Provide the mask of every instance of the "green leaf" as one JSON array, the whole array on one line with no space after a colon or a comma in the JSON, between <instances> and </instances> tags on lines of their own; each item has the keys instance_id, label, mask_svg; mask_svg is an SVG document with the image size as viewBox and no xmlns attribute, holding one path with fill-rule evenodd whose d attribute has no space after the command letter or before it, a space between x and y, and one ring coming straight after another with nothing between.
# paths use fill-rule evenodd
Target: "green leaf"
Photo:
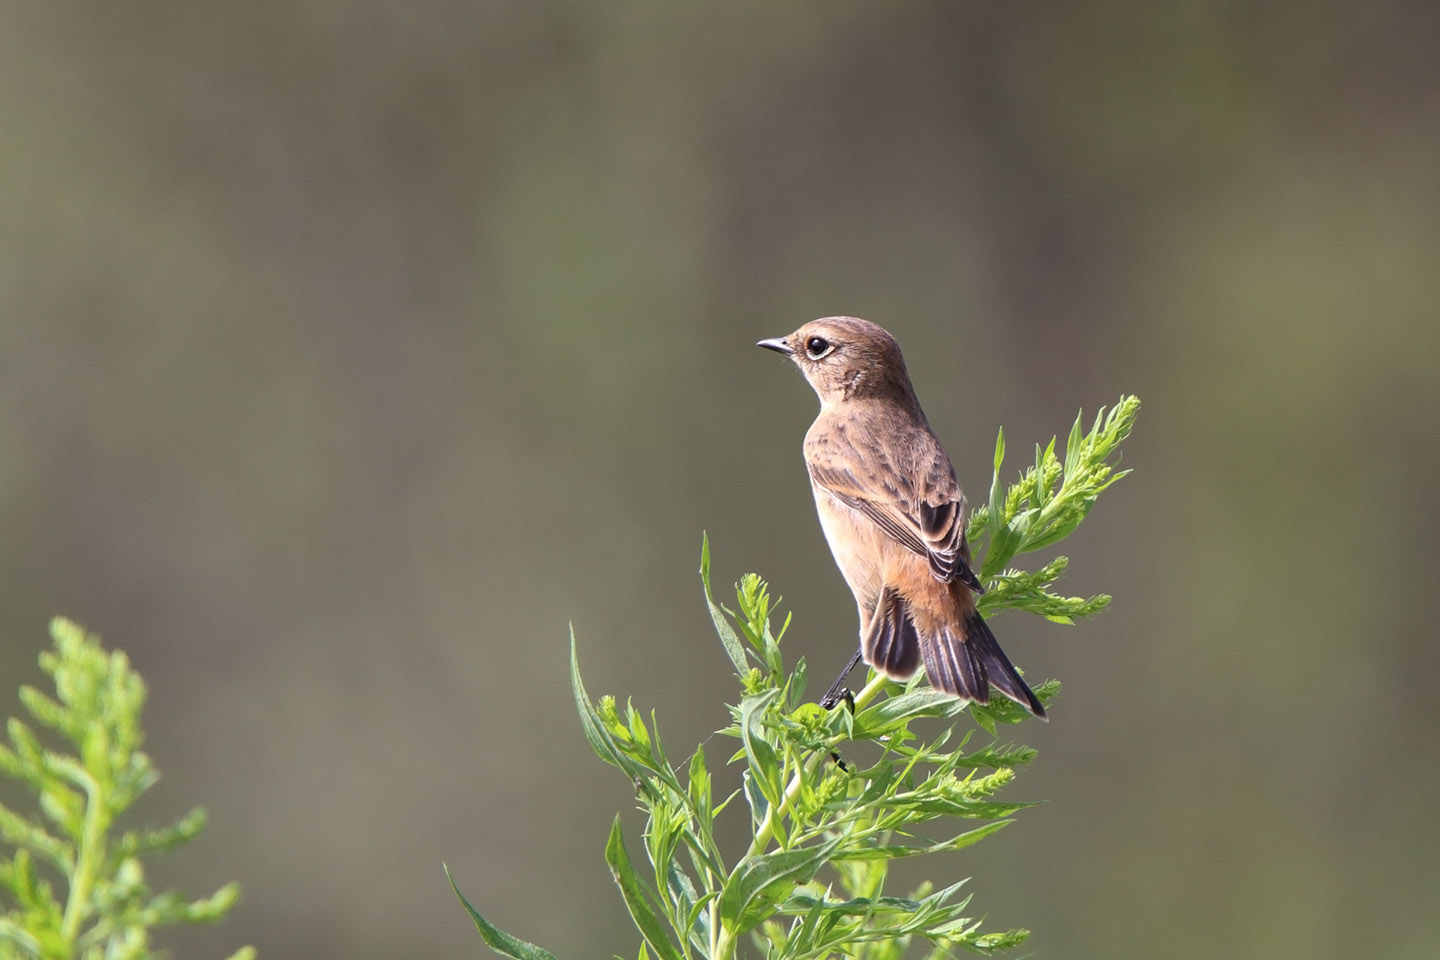
<instances>
[{"instance_id":1,"label":"green leaf","mask_svg":"<svg viewBox=\"0 0 1440 960\"><path fill-rule=\"evenodd\" d=\"M919 822L914 814L921 814L927 819L943 816L971 819L998 819L1010 817L1021 810L1038 805L1034 802L1005 802L959 797L946 798L938 796L901 804L907 813L911 814L911 822Z\"/></svg>"},{"instance_id":2,"label":"green leaf","mask_svg":"<svg viewBox=\"0 0 1440 960\"><path fill-rule=\"evenodd\" d=\"M940 717L949 718L959 715L964 709L966 702L934 688L925 687L885 699L855 714L851 739L861 740L874 739L886 735L903 726L911 720L922 717Z\"/></svg>"},{"instance_id":3,"label":"green leaf","mask_svg":"<svg viewBox=\"0 0 1440 960\"><path fill-rule=\"evenodd\" d=\"M191 841L201 833L206 825L207 817L204 808L196 807L180 821L170 827L144 831L127 831L120 839L117 849L118 856L133 856L154 851L169 851Z\"/></svg>"},{"instance_id":4,"label":"green leaf","mask_svg":"<svg viewBox=\"0 0 1440 960\"><path fill-rule=\"evenodd\" d=\"M707 532L702 537L702 551L700 572L707 605L717 634L738 675L744 677L750 670L743 644L730 623L723 609L714 601L710 573L710 557Z\"/></svg>"},{"instance_id":5,"label":"green leaf","mask_svg":"<svg viewBox=\"0 0 1440 960\"><path fill-rule=\"evenodd\" d=\"M752 824L758 827L765 819L770 809L770 803L751 770L747 769L742 775L742 791L752 814Z\"/></svg>"},{"instance_id":6,"label":"green leaf","mask_svg":"<svg viewBox=\"0 0 1440 960\"><path fill-rule=\"evenodd\" d=\"M64 872L73 869L73 856L70 846L53 836L40 825L32 823L0 803L0 840L29 850L38 855L51 865Z\"/></svg>"},{"instance_id":7,"label":"green leaf","mask_svg":"<svg viewBox=\"0 0 1440 960\"><path fill-rule=\"evenodd\" d=\"M992 547L1005 521L1004 501L1002 497L1001 474L1005 452L1005 441L1003 427L998 430L993 462L993 472L988 505L988 515L989 531Z\"/></svg>"},{"instance_id":8,"label":"green leaf","mask_svg":"<svg viewBox=\"0 0 1440 960\"><path fill-rule=\"evenodd\" d=\"M751 774L756 786L771 806L779 806L782 797L781 773L779 756L766 738L763 721L766 712L780 696L779 689L771 689L762 694L744 699L741 706L740 729Z\"/></svg>"},{"instance_id":9,"label":"green leaf","mask_svg":"<svg viewBox=\"0 0 1440 960\"><path fill-rule=\"evenodd\" d=\"M442 864L443 869L453 891L471 917L485 942L498 954L518 960L556 960L553 954L535 945L511 936L490 924L470 903L458 888L447 866Z\"/></svg>"},{"instance_id":10,"label":"green leaf","mask_svg":"<svg viewBox=\"0 0 1440 960\"><path fill-rule=\"evenodd\" d=\"M739 864L725 884L721 893L719 906L722 922L738 934L746 932L756 926L772 912L774 903L788 895L795 885L808 882L842 842L843 837L837 837L811 847L776 851L748 859Z\"/></svg>"},{"instance_id":11,"label":"green leaf","mask_svg":"<svg viewBox=\"0 0 1440 960\"><path fill-rule=\"evenodd\" d=\"M1104 610L1112 600L1108 595L1102 594L1087 598L1059 596L1047 588L1063 575L1068 564L1068 558L1059 555L1039 570L1031 572L1009 569L989 579L986 593L978 599L979 610L987 617L1007 608L1021 609L1050 619L1054 622L1070 622L1075 618L1092 616Z\"/></svg>"},{"instance_id":12,"label":"green leaf","mask_svg":"<svg viewBox=\"0 0 1440 960\"><path fill-rule=\"evenodd\" d=\"M785 685L785 710L793 713L805 703L804 696L808 683L808 670L806 661L803 657L798 659L788 681ZM787 616L787 626L789 621Z\"/></svg>"},{"instance_id":13,"label":"green leaf","mask_svg":"<svg viewBox=\"0 0 1440 960\"><path fill-rule=\"evenodd\" d=\"M1034 760L1038 753L1034 748L1009 744L1001 745L996 741L973 753L955 757L956 766L975 768L995 768L1003 766L1015 766L1028 764Z\"/></svg>"},{"instance_id":14,"label":"green leaf","mask_svg":"<svg viewBox=\"0 0 1440 960\"><path fill-rule=\"evenodd\" d=\"M972 717L993 736L997 735L995 723L1017 724L1031 719L1031 715L1026 708L1003 696L993 696L989 705L968 704ZM1047 707L1061 690L1061 682L1052 678L1031 687L1037 698Z\"/></svg>"},{"instance_id":15,"label":"green leaf","mask_svg":"<svg viewBox=\"0 0 1440 960\"><path fill-rule=\"evenodd\" d=\"M1078 412L1066 442L1065 453L1065 461L1066 479L1070 478L1082 455L1082 430L1083 410Z\"/></svg>"},{"instance_id":16,"label":"green leaf","mask_svg":"<svg viewBox=\"0 0 1440 960\"><path fill-rule=\"evenodd\" d=\"M17 949L17 957L41 957L43 953L43 948L39 940L25 928L0 916L0 944L7 944Z\"/></svg>"},{"instance_id":17,"label":"green leaf","mask_svg":"<svg viewBox=\"0 0 1440 960\"><path fill-rule=\"evenodd\" d=\"M997 735L996 723L992 714L982 706L973 702L968 704L968 708L974 721L983 729L993 737Z\"/></svg>"},{"instance_id":18,"label":"green leaf","mask_svg":"<svg viewBox=\"0 0 1440 960\"><path fill-rule=\"evenodd\" d=\"M140 750L146 686L122 651L106 651L97 638L72 621L56 618L50 623L53 648L39 654L40 667L54 681L55 695L24 686L18 698L38 727L11 718L7 725L11 746L0 750L0 773L18 779L35 793L39 816L0 805L0 855L13 846L13 856L0 858L0 886L10 889L16 909L0 911L0 957L16 955L3 944L19 947L27 957L108 957L149 960L159 955L149 949L151 930L169 925L219 921L238 901L239 885L227 884L210 896L190 901L174 891L151 892L140 857L169 850L193 839L204 825L204 813L198 809L176 824L148 832L131 831L117 837L111 829L160 775L147 755ZM36 874L32 855L46 866L44 877ZM66 892L63 904L55 898L54 886Z\"/></svg>"},{"instance_id":19,"label":"green leaf","mask_svg":"<svg viewBox=\"0 0 1440 960\"><path fill-rule=\"evenodd\" d=\"M650 756L652 743L649 733L644 724L643 718L635 708L627 701L626 722L636 753L642 752Z\"/></svg>"},{"instance_id":20,"label":"green leaf","mask_svg":"<svg viewBox=\"0 0 1440 960\"><path fill-rule=\"evenodd\" d=\"M680 960L680 952L668 938L660 921L654 912L624 848L620 817L616 815L605 850L605 859L620 890L633 920L647 943L662 960Z\"/></svg>"},{"instance_id":21,"label":"green leaf","mask_svg":"<svg viewBox=\"0 0 1440 960\"><path fill-rule=\"evenodd\" d=\"M666 883L675 907L675 914L683 919L683 926L679 928L688 932L692 943L700 948L708 939L709 934L708 917L702 908L717 894L713 893L701 898L688 874L677 863L671 863L666 873Z\"/></svg>"},{"instance_id":22,"label":"green leaf","mask_svg":"<svg viewBox=\"0 0 1440 960\"><path fill-rule=\"evenodd\" d=\"M932 844L911 846L901 845L881 845L846 848L838 851L832 856L832 860L888 860L946 852L953 852L969 846L997 832L1014 821L1010 819L1001 819L964 832L948 840Z\"/></svg>"},{"instance_id":23,"label":"green leaf","mask_svg":"<svg viewBox=\"0 0 1440 960\"><path fill-rule=\"evenodd\" d=\"M713 814L712 778L706 767L703 744L700 744L692 756L688 769L687 788L690 804L702 836L709 837L713 822Z\"/></svg>"},{"instance_id":24,"label":"green leaf","mask_svg":"<svg viewBox=\"0 0 1440 960\"><path fill-rule=\"evenodd\" d=\"M624 753L619 749L611 735L604 729L594 705L585 690L578 666L577 646L572 624L570 636L571 644L571 678L572 692L583 731L595 754L603 761L624 770L629 776L636 777L639 767L627 759Z\"/></svg>"}]
</instances>

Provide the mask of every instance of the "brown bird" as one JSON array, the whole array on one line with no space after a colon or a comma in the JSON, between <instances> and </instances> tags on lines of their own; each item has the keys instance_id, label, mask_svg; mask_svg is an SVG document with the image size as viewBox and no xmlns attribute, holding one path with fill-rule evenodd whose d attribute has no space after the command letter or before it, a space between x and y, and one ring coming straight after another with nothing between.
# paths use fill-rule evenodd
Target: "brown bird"
<instances>
[{"instance_id":1,"label":"brown bird","mask_svg":"<svg viewBox=\"0 0 1440 960\"><path fill-rule=\"evenodd\" d=\"M966 503L953 467L918 403L898 344L882 326L854 317L828 317L809 322L787 337L759 341L757 345L790 356L819 396L822 408L804 440L804 453L822 527L835 559L857 602L860 622L860 649L821 703L831 707L845 694L844 679L860 658L881 673L898 680L910 679L923 665L932 687L981 704L989 703L991 685L1043 720L1045 708L1019 675L976 608L975 596L984 590L972 569L965 535Z\"/></svg>"}]
</instances>

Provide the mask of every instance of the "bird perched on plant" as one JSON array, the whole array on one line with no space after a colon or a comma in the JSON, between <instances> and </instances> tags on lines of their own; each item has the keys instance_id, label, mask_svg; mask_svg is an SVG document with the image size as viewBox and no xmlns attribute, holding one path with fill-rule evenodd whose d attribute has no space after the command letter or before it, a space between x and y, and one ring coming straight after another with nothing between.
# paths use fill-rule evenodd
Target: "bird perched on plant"
<instances>
[{"instance_id":1,"label":"bird perched on plant","mask_svg":"<svg viewBox=\"0 0 1440 960\"><path fill-rule=\"evenodd\" d=\"M822 409L804 439L804 454L822 527L835 559L857 602L860 622L859 650L821 703L831 707L844 693L846 676L861 658L879 672L900 681L911 677L923 666L932 687L981 704L989 703L991 686L1043 719L1045 708L1019 675L976 608L975 597L984 590L972 569L965 535L966 503L950 460L933 433L917 399L898 344L883 327L854 317L827 317L807 323L786 337L758 341L758 345L792 358L819 397Z\"/></svg>"}]
</instances>

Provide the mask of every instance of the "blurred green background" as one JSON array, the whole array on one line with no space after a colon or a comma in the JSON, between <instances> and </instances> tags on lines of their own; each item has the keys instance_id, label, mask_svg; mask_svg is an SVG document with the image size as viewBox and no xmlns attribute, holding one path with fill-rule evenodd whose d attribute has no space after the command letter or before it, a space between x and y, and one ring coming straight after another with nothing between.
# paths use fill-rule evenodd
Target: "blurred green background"
<instances>
[{"instance_id":1,"label":"blurred green background","mask_svg":"<svg viewBox=\"0 0 1440 960\"><path fill-rule=\"evenodd\" d=\"M204 803L212 829L154 875L197 894L239 878L245 899L225 927L169 936L177 956L212 956L245 941L274 957L454 957L486 954L442 879L441 860L493 921L568 958L634 955L636 939L600 856L610 816L633 805L627 783L590 756L568 697L567 622L574 622L588 685L653 706L676 753L724 723L733 681L706 619L696 574L701 529L709 530L720 585L753 568L771 579L797 617L788 646L827 681L854 644L853 608L816 525L799 447L816 402L793 368L752 345L823 314L854 313L887 325L904 346L920 396L973 496L986 487L996 426L1005 425L1015 467L1076 414L1133 391L1146 402L1124 463L1135 469L1068 544L1074 592L1113 592L1113 610L1073 629L1006 614L995 631L1030 676L1065 680L1051 723L1019 730L1042 754L1010 795L1050 800L998 837L928 869L943 881L974 874L975 905L997 927L1028 925L1041 957L1434 957L1440 949L1434 624L1440 384L1440 5L1425 3L822 4L171 2L144 4L4 4L0 53L0 717L17 711L52 613L70 614L129 652L152 686L148 746L166 776L149 803L150 823Z\"/></svg>"}]
</instances>

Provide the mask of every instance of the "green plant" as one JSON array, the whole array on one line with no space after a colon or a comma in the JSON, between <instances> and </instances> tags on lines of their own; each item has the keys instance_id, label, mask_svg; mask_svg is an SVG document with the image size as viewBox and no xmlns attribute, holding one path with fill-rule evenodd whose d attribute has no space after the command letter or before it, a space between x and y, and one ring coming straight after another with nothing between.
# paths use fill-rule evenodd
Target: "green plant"
<instances>
[{"instance_id":1,"label":"green plant","mask_svg":"<svg viewBox=\"0 0 1440 960\"><path fill-rule=\"evenodd\" d=\"M1020 723L1028 714L1004 697L984 707L931 690L918 677L905 686L873 675L849 708L826 710L804 700L807 673L803 660L787 672L779 648L791 618L772 628L776 604L762 578L748 573L737 583L735 612L713 600L707 540L702 547L701 576L714 627L740 679L741 696L723 733L740 744L728 761L742 766L739 788L718 800L703 744L678 768L669 760L655 718L605 696L594 702L583 687L572 635L571 680L582 727L597 757L625 772L647 817L642 839L649 869L636 868L616 816L604 854L642 939L639 958L729 960L747 940L759 955L776 960L835 957L898 960L917 936L929 942L932 960L960 947L986 954L1018 945L1026 930L984 932L961 892L964 881L937 888L927 883L899 898L885 892L893 860L965 848L1003 829L1027 803L996 798L1036 751L996 740L998 725ZM1061 460L1052 440L1017 482L1003 489L1004 432L997 439L990 501L975 511L966 535L980 550L984 614L1015 607L1064 624L1104 609L1110 597L1064 597L1050 590L1067 566L1061 556L1028 573L1008 566L1017 555L1054 545L1079 526L1100 493L1121 477L1107 462L1132 428L1139 400L1124 397L1086 433L1077 417ZM739 797L750 812L751 842L738 857L727 856L715 840L715 820ZM523 960L555 960L547 951L497 930L454 888L488 946L502 955ZM974 728L957 735L955 723L966 712L991 739L976 744ZM1035 688L1046 703L1060 690L1051 679Z\"/></svg>"},{"instance_id":2,"label":"green plant","mask_svg":"<svg viewBox=\"0 0 1440 960\"><path fill-rule=\"evenodd\" d=\"M150 930L164 926L213 922L222 918L239 898L238 884L228 884L209 897L190 902L173 892L153 894L146 881L141 858L189 843L203 828L206 814L198 807L171 827L154 830L126 830L116 835L116 823L160 775L139 747L143 738L140 721L147 688L121 651L106 653L97 639L72 622L57 618L50 625L55 650L41 653L40 666L55 681L55 698L26 685L19 696L35 723L54 732L73 754L50 748L26 722L11 717L7 727L9 746L0 745L0 773L21 782L38 797L39 816L26 816L0 803L0 889L13 900L0 895L0 960L147 960L161 956L150 947ZM251 960L253 948L237 951L230 960Z\"/></svg>"}]
</instances>

